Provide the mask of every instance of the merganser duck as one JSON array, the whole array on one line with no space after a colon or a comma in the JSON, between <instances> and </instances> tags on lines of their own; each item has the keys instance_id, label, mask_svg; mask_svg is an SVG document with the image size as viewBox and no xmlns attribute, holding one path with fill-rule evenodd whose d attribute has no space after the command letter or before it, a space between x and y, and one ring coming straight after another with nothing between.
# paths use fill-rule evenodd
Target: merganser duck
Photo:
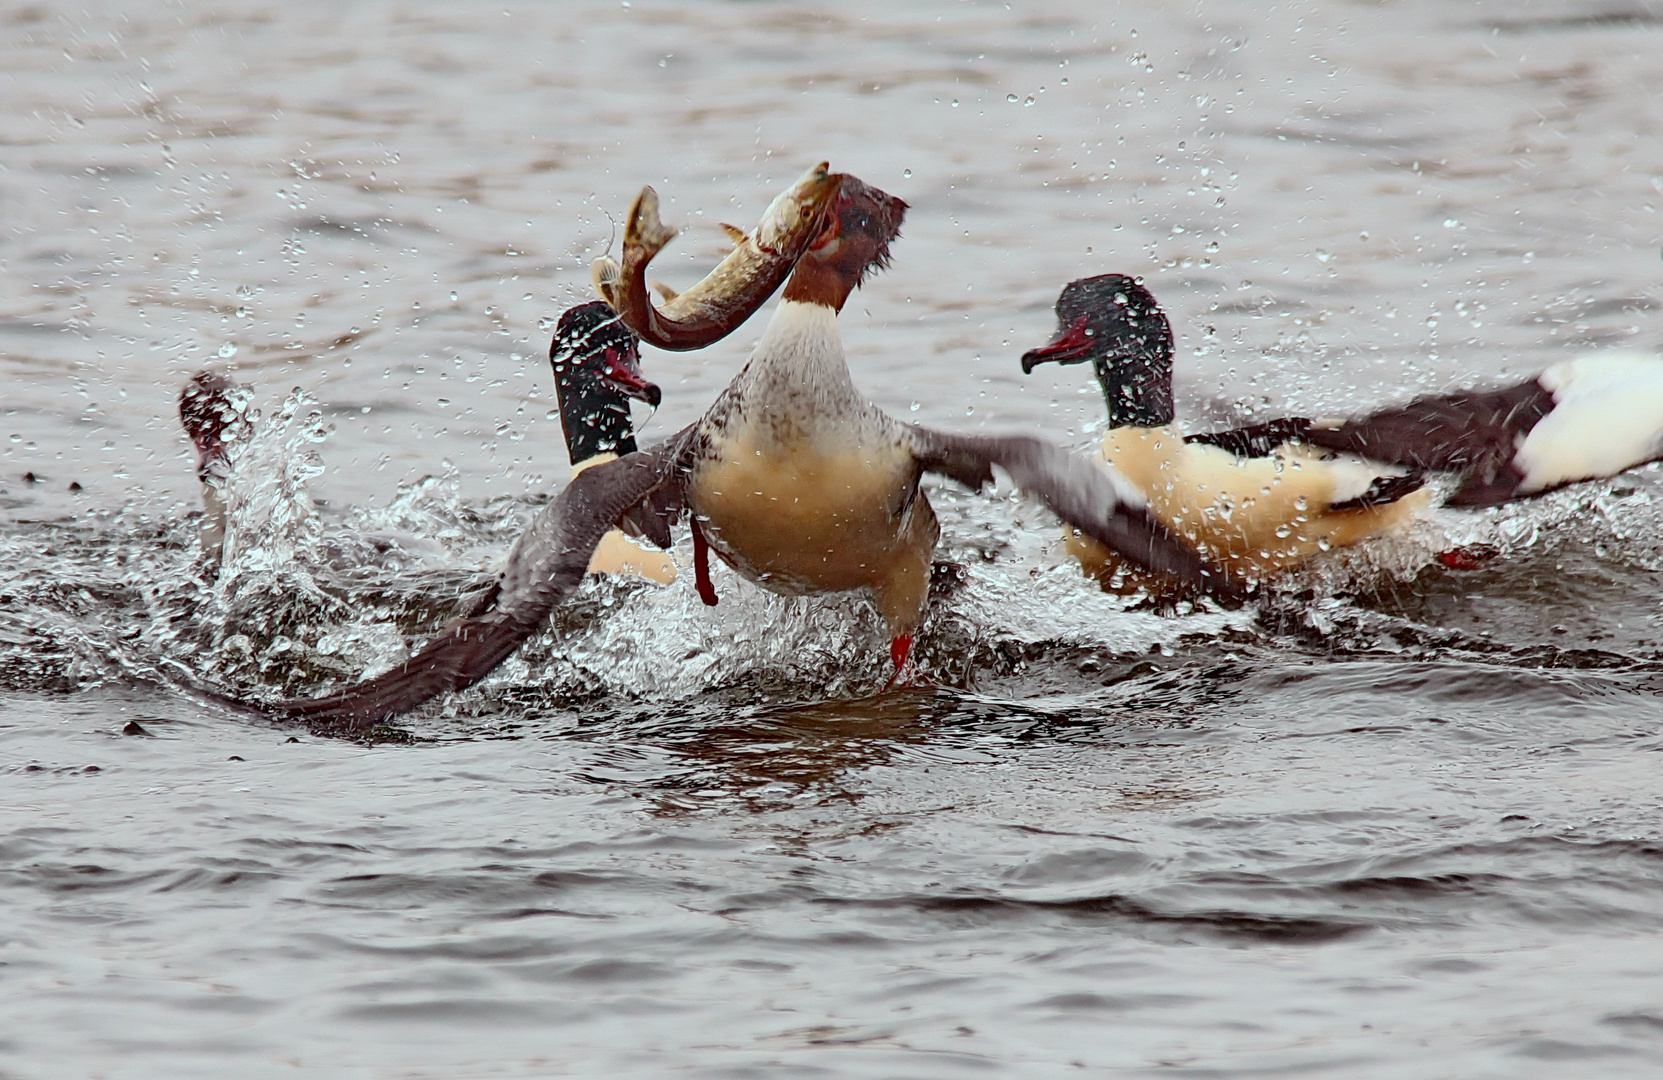
<instances>
[{"instance_id":1,"label":"merganser duck","mask_svg":"<svg viewBox=\"0 0 1663 1080\"><path fill-rule=\"evenodd\" d=\"M558 319L549 353L572 475L638 451L630 408L631 397L657 409L662 399L660 388L644 379L639 369L639 341L607 303L595 300L569 308ZM677 568L667 552L645 549L615 528L604 535L591 558L587 572L636 575L665 584L674 582Z\"/></svg>"},{"instance_id":2,"label":"merganser duck","mask_svg":"<svg viewBox=\"0 0 1663 1080\"><path fill-rule=\"evenodd\" d=\"M1395 475L1366 462L1337 458L1293 441L1269 424L1256 439L1253 431L1185 438L1176 427L1172 382L1173 337L1169 322L1151 294L1132 277L1110 274L1070 282L1056 302L1059 330L1053 341L1022 356L1025 374L1040 362L1092 363L1108 404L1109 428L1102 441L1100 455L1143 493L1152 516L1206 559L1223 566L1232 582L1248 587L1319 552L1404 527L1429 503L1422 474ZM1108 590L1165 592L1164 583L1136 570L1092 539L1071 530L1065 547Z\"/></svg>"},{"instance_id":3,"label":"merganser duck","mask_svg":"<svg viewBox=\"0 0 1663 1080\"><path fill-rule=\"evenodd\" d=\"M203 371L193 376L181 391L178 404L181 423L197 454L197 473L201 488L203 515L199 531L201 551L206 564L217 572L225 539L227 507L223 487L229 475L229 451L232 443L247 436L247 392L219 372Z\"/></svg>"},{"instance_id":4,"label":"merganser duck","mask_svg":"<svg viewBox=\"0 0 1663 1080\"><path fill-rule=\"evenodd\" d=\"M639 366L639 341L607 304L595 300L566 309L558 318L549 351L561 421L573 474L638 450L629 404L631 397L655 408L661 403L661 389L643 378ZM217 572L225 535L227 506L223 486L229 474L229 451L237 441L249 438L248 391L219 372L203 371L193 376L179 394L180 423L196 448L204 511L200 535L204 557ZM666 584L675 581L675 564L665 552L642 548L615 529L603 536L589 563L588 572L638 576Z\"/></svg>"},{"instance_id":5,"label":"merganser duck","mask_svg":"<svg viewBox=\"0 0 1663 1080\"><path fill-rule=\"evenodd\" d=\"M1479 508L1532 497L1584 480L1603 478L1663 457L1663 358L1635 352L1588 354L1555 365L1533 379L1508 388L1426 396L1356 419L1283 418L1235 430L1167 439L1150 433L1168 430L1173 414L1170 326L1150 293L1129 276L1107 275L1070 282L1058 300L1059 333L1053 342L1022 357L1025 373L1047 359L1069 364L1091 360L1108 402L1110 426L1102 452L1135 482L1154 483L1143 444L1156 437L1169 458L1151 503L1155 515L1174 528L1210 553L1238 542L1250 526L1273 558L1257 560L1265 572L1309 557L1309 538L1319 537L1318 547L1341 546L1404 525L1428 503L1418 479L1429 471L1453 474L1458 485L1444 504ZM1280 482L1244 516L1237 510L1228 526L1188 531L1177 524L1172 496L1212 483L1210 470L1227 469L1254 476L1280 467ZM1082 539L1069 546L1101 580L1116 572ZM1321 453L1341 453L1407 471L1405 476L1375 475L1352 459L1316 460ZM1323 502L1304 489L1321 478L1331 479L1342 502ZM1253 486L1232 482L1228 489L1251 499ZM1450 566L1465 565L1462 559L1439 556ZM1345 496L1367 481L1360 495ZM1209 516L1191 506L1192 517Z\"/></svg>"},{"instance_id":6,"label":"merganser duck","mask_svg":"<svg viewBox=\"0 0 1663 1080\"><path fill-rule=\"evenodd\" d=\"M747 365L701 419L659 446L583 470L533 521L511 550L493 611L452 625L401 666L338 694L278 705L275 711L339 729L361 729L481 678L516 649L575 587L601 534L620 522L667 547L669 525L690 511L699 534L736 572L769 590L794 595L863 590L873 596L891 638L891 661L902 671L925 607L931 558L940 528L919 482L926 472L944 475L976 490L991 482L996 464L1075 528L1148 570L1197 581L1217 572L1146 513L1139 495L1116 474L1031 436L957 436L895 421L856 391L845 362L835 317L864 276L887 263L889 244L898 234L905 203L846 175L832 217L787 280L784 297Z\"/></svg>"}]
</instances>

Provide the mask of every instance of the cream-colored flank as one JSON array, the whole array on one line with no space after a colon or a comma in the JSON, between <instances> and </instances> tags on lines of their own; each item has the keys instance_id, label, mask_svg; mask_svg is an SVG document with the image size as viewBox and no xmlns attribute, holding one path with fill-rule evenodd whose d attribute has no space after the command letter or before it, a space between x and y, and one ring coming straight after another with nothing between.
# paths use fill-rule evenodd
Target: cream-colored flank
<instances>
[{"instance_id":1,"label":"cream-colored flank","mask_svg":"<svg viewBox=\"0 0 1663 1080\"><path fill-rule=\"evenodd\" d=\"M1330 504L1360 496L1381 473L1380 468L1346 458L1326 459L1304 448L1285 444L1267 458L1243 458L1214 446L1186 443L1175 427L1125 428L1108 431L1101 446L1101 456L1147 495L1150 513L1197 550L1240 580L1258 580L1330 548L1344 546L1404 527L1429 505L1429 493L1423 489L1391 504L1338 511L1327 510ZM1154 584L1099 543L1069 531L1066 550L1109 590L1129 592Z\"/></svg>"}]
</instances>

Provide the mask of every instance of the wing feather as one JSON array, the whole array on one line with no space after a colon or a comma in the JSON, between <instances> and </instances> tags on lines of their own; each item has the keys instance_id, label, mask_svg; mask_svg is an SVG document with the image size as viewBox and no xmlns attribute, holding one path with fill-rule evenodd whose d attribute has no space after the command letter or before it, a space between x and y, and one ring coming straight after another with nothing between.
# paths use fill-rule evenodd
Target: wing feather
<instances>
[{"instance_id":1,"label":"wing feather","mask_svg":"<svg viewBox=\"0 0 1663 1080\"><path fill-rule=\"evenodd\" d=\"M538 513L511 550L493 608L481 614L455 621L402 665L341 692L314 699L286 701L266 708L273 712L337 730L356 730L375 725L445 692L462 689L484 677L537 631L552 609L571 594L583 578L592 553L603 535L631 512L641 515L644 502L660 515L678 515L682 506L679 491L666 496L664 488L679 486L681 452L687 432L663 445L584 470ZM663 536L668 536L667 522L659 518Z\"/></svg>"},{"instance_id":2,"label":"wing feather","mask_svg":"<svg viewBox=\"0 0 1663 1080\"><path fill-rule=\"evenodd\" d=\"M956 480L975 490L991 482L993 465L1005 470L1019 488L1035 496L1070 525L1147 570L1199 585L1220 598L1235 598L1240 592L1222 569L1206 561L1146 511L1143 494L1106 464L1094 462L1040 439L1025 435L965 436L911 426L915 454L923 468Z\"/></svg>"}]
</instances>

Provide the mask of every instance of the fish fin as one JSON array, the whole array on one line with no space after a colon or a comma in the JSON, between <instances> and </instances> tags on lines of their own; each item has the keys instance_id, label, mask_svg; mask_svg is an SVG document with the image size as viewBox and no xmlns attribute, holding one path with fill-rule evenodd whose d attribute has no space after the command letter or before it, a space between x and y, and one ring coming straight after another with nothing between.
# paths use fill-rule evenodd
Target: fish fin
<instances>
[{"instance_id":1,"label":"fish fin","mask_svg":"<svg viewBox=\"0 0 1663 1080\"><path fill-rule=\"evenodd\" d=\"M616 311L618 305L616 297L618 285L622 275L621 264L612 256L603 256L593 260L591 267L591 279L597 294Z\"/></svg>"},{"instance_id":2,"label":"fish fin","mask_svg":"<svg viewBox=\"0 0 1663 1080\"><path fill-rule=\"evenodd\" d=\"M632 202L627 216L623 241L626 247L640 247L645 254L640 261L641 265L659 252L676 234L676 230L664 224L659 217L659 200L653 188L646 185Z\"/></svg>"},{"instance_id":3,"label":"fish fin","mask_svg":"<svg viewBox=\"0 0 1663 1080\"><path fill-rule=\"evenodd\" d=\"M736 248L743 244L749 235L746 231L729 223L723 222L718 225L733 243Z\"/></svg>"},{"instance_id":4,"label":"fish fin","mask_svg":"<svg viewBox=\"0 0 1663 1080\"><path fill-rule=\"evenodd\" d=\"M650 282L650 286L659 293L662 298L667 302L674 301L679 294L678 290L660 281L655 280Z\"/></svg>"}]
</instances>

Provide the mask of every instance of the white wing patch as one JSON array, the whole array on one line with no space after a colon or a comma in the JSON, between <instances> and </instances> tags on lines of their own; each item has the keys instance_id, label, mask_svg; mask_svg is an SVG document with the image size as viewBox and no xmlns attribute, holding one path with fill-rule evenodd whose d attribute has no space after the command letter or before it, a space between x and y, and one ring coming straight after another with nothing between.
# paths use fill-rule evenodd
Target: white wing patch
<instances>
[{"instance_id":1,"label":"white wing patch","mask_svg":"<svg viewBox=\"0 0 1663 1080\"><path fill-rule=\"evenodd\" d=\"M1579 480L1610 476L1663 455L1663 358L1639 352L1604 352L1584 355L1549 368L1540 378L1540 384L1554 395L1555 407L1524 438L1512 462L1525 478L1518 491L1528 495Z\"/></svg>"}]
</instances>

